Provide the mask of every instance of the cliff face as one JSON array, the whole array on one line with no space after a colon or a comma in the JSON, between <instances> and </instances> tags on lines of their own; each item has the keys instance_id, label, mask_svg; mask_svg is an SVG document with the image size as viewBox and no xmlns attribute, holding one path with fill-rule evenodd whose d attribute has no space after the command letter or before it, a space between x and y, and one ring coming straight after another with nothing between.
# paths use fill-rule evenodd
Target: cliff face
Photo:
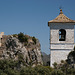
<instances>
[{"instance_id":1,"label":"cliff face","mask_svg":"<svg viewBox=\"0 0 75 75\"><path fill-rule=\"evenodd\" d=\"M48 56L46 53L42 52L42 55L43 65L48 66L50 66L50 53Z\"/></svg>"},{"instance_id":2,"label":"cliff face","mask_svg":"<svg viewBox=\"0 0 75 75\"><path fill-rule=\"evenodd\" d=\"M0 48L0 59L13 59L15 62L15 60L19 60L19 59L23 60L23 64L24 62L28 67L28 65L32 65L33 66L43 64L41 57L40 47L40 43L39 43L38 39L36 39L36 43L35 45L31 37L29 35L28 38L28 42L27 43L23 43L18 40L18 38L11 36L5 36L4 34L2 41L2 46Z\"/></svg>"}]
</instances>

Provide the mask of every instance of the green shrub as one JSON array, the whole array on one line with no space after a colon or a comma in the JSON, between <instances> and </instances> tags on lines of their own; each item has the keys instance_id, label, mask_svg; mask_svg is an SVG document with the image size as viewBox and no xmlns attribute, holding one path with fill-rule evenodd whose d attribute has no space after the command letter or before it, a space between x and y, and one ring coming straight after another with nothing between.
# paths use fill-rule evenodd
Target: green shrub
<instances>
[{"instance_id":1,"label":"green shrub","mask_svg":"<svg viewBox=\"0 0 75 75\"><path fill-rule=\"evenodd\" d=\"M36 44L36 38L34 37L32 37L32 41L33 39L34 44Z\"/></svg>"},{"instance_id":2,"label":"green shrub","mask_svg":"<svg viewBox=\"0 0 75 75\"><path fill-rule=\"evenodd\" d=\"M55 71L51 72L51 75L66 75L60 70L54 70Z\"/></svg>"},{"instance_id":3,"label":"green shrub","mask_svg":"<svg viewBox=\"0 0 75 75\"><path fill-rule=\"evenodd\" d=\"M56 70L57 68L57 63L55 61L53 65Z\"/></svg>"},{"instance_id":4,"label":"green shrub","mask_svg":"<svg viewBox=\"0 0 75 75\"><path fill-rule=\"evenodd\" d=\"M18 35L17 34L13 34L13 37L17 37Z\"/></svg>"},{"instance_id":5,"label":"green shrub","mask_svg":"<svg viewBox=\"0 0 75 75\"><path fill-rule=\"evenodd\" d=\"M24 46L27 46L29 44L25 43L24 42Z\"/></svg>"},{"instance_id":6,"label":"green shrub","mask_svg":"<svg viewBox=\"0 0 75 75\"><path fill-rule=\"evenodd\" d=\"M4 71L7 75L19 75L19 71L18 73L16 70L9 68Z\"/></svg>"},{"instance_id":7,"label":"green shrub","mask_svg":"<svg viewBox=\"0 0 75 75\"><path fill-rule=\"evenodd\" d=\"M34 68L30 67L25 67L27 68L23 68L20 72L20 75L37 75L36 69L35 71Z\"/></svg>"},{"instance_id":8,"label":"green shrub","mask_svg":"<svg viewBox=\"0 0 75 75\"><path fill-rule=\"evenodd\" d=\"M50 66L35 66L35 67L31 67L30 65L29 67L26 66L26 67L25 66L24 67L22 66L22 67L19 67L20 64L21 64L20 62L25 63L25 62L23 62L24 60L23 60L23 56L21 54L19 54L19 61L7 60L5 59L5 60L0 60L0 75L75 75L75 69L72 68L69 68L65 62L62 67L60 67L60 69L57 68L51 68ZM58 64L55 64L55 66ZM19 61L21 61L19 62Z\"/></svg>"},{"instance_id":9,"label":"green shrub","mask_svg":"<svg viewBox=\"0 0 75 75\"><path fill-rule=\"evenodd\" d=\"M69 70L68 68L66 74L69 75L75 75L75 69L70 68Z\"/></svg>"},{"instance_id":10,"label":"green shrub","mask_svg":"<svg viewBox=\"0 0 75 75\"><path fill-rule=\"evenodd\" d=\"M24 36L24 42L28 43L28 37Z\"/></svg>"},{"instance_id":11,"label":"green shrub","mask_svg":"<svg viewBox=\"0 0 75 75\"><path fill-rule=\"evenodd\" d=\"M49 66L45 66L45 68L49 69L51 73L54 69L53 68Z\"/></svg>"},{"instance_id":12,"label":"green shrub","mask_svg":"<svg viewBox=\"0 0 75 75\"><path fill-rule=\"evenodd\" d=\"M16 67L16 62L12 60L8 60L4 59L6 60L0 60L0 75L19 75L19 72L16 70L13 69Z\"/></svg>"},{"instance_id":13,"label":"green shrub","mask_svg":"<svg viewBox=\"0 0 75 75\"><path fill-rule=\"evenodd\" d=\"M50 69L44 66L37 66L34 68L37 72L37 75L50 75L50 71L51 73Z\"/></svg>"},{"instance_id":14,"label":"green shrub","mask_svg":"<svg viewBox=\"0 0 75 75\"><path fill-rule=\"evenodd\" d=\"M7 75L9 74L3 73L0 74L1 75Z\"/></svg>"},{"instance_id":15,"label":"green shrub","mask_svg":"<svg viewBox=\"0 0 75 75\"><path fill-rule=\"evenodd\" d=\"M20 32L18 35L18 37L19 41L23 43L24 42L28 43L28 37L25 36L24 33Z\"/></svg>"},{"instance_id":16,"label":"green shrub","mask_svg":"<svg viewBox=\"0 0 75 75\"><path fill-rule=\"evenodd\" d=\"M21 31L18 35L18 40L19 38L20 42L24 42L24 35Z\"/></svg>"}]
</instances>

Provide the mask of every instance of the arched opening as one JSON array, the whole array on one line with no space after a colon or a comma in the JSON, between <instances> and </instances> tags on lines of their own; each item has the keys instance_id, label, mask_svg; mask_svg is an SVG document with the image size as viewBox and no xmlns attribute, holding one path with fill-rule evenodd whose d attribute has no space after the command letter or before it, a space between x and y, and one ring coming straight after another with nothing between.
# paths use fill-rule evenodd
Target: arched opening
<instances>
[{"instance_id":1,"label":"arched opening","mask_svg":"<svg viewBox=\"0 0 75 75\"><path fill-rule=\"evenodd\" d=\"M64 29L60 29L59 32L59 41L65 41L66 39L66 31Z\"/></svg>"}]
</instances>

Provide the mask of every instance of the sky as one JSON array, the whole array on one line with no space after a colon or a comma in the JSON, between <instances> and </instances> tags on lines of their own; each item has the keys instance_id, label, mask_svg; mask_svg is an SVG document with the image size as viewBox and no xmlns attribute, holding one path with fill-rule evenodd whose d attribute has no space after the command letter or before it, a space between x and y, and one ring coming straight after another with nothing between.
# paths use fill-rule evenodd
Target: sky
<instances>
[{"instance_id":1,"label":"sky","mask_svg":"<svg viewBox=\"0 0 75 75\"><path fill-rule=\"evenodd\" d=\"M0 0L0 32L4 32L5 34L6 35L17 34L21 32L23 32L25 34L32 36L34 36L39 39L41 46L41 51L46 53L49 54L50 52L49 46L50 46L49 42L50 34L50 30L48 26L48 21L49 21L55 18L59 15L60 9L58 8L62 7L63 13L68 17L71 19L75 20L75 0Z\"/></svg>"}]
</instances>

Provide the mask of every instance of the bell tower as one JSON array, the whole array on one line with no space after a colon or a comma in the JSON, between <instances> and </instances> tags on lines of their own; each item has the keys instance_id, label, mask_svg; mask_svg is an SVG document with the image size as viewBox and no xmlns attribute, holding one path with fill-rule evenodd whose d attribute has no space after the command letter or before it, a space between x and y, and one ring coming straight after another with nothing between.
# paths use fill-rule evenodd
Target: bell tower
<instances>
[{"instance_id":1,"label":"bell tower","mask_svg":"<svg viewBox=\"0 0 75 75\"><path fill-rule=\"evenodd\" d=\"M61 61L62 60L66 60L68 55L71 50L73 50L74 46L74 29L75 21L70 19L66 16L63 14L62 9L60 9L60 13L59 14L55 19L51 20L48 22L48 26L50 27L50 55L51 53L50 60L50 66L52 67L54 62L58 63L58 65Z\"/></svg>"},{"instance_id":2,"label":"bell tower","mask_svg":"<svg viewBox=\"0 0 75 75\"><path fill-rule=\"evenodd\" d=\"M0 35L0 48L2 44L2 37L4 34L4 32L1 32Z\"/></svg>"}]
</instances>

